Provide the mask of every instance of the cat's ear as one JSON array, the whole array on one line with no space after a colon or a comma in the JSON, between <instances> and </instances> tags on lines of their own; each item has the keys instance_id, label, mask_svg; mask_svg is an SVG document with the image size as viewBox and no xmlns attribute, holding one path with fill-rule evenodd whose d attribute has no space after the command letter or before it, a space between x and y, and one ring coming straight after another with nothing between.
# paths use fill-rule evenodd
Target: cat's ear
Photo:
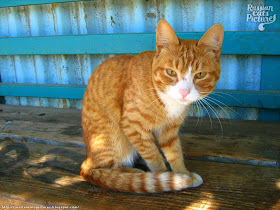
<instances>
[{"instance_id":1,"label":"cat's ear","mask_svg":"<svg viewBox=\"0 0 280 210\"><path fill-rule=\"evenodd\" d=\"M206 31L205 33L199 41L198 44L198 46L205 45L209 47L217 56L219 56L221 52L221 49L224 37L224 32L223 28L221 24L216 24Z\"/></svg>"},{"instance_id":2,"label":"cat's ear","mask_svg":"<svg viewBox=\"0 0 280 210\"><path fill-rule=\"evenodd\" d=\"M158 23L156 31L156 45L157 51L161 50L163 48L167 47L167 48L171 45L179 45L179 40L175 32L168 22L164 20L160 20Z\"/></svg>"}]
</instances>

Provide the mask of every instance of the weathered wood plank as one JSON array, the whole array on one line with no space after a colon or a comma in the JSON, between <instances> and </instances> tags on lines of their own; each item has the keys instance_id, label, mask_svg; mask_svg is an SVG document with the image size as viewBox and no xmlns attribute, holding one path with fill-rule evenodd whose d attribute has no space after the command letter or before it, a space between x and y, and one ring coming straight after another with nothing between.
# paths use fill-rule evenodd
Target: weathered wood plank
<instances>
[{"instance_id":1,"label":"weathered wood plank","mask_svg":"<svg viewBox=\"0 0 280 210\"><path fill-rule=\"evenodd\" d=\"M44 4L56 3L71 2L75 2L80 1L82 0L23 0L25 1L19 0L8 0L10 1L4 0L0 0L0 8L2 7L6 7L23 6L33 5ZM84 0L82 1L87 1L88 0Z\"/></svg>"},{"instance_id":2,"label":"weathered wood plank","mask_svg":"<svg viewBox=\"0 0 280 210\"><path fill-rule=\"evenodd\" d=\"M184 126L182 128L181 137L184 154L187 159L209 160L213 161L224 162L228 161L237 163L270 166L277 167L277 161L279 160L280 148L279 135L280 137L280 123L235 120L231 122L222 120L223 131L222 135L220 125L217 120L213 120L212 130L210 120L197 121L197 119L187 119ZM82 135L80 110L48 108L13 106L3 105L0 109L0 130L1 128L0 136L7 137L20 141L24 141L66 146L84 146Z\"/></svg>"},{"instance_id":3,"label":"weathered wood plank","mask_svg":"<svg viewBox=\"0 0 280 210\"><path fill-rule=\"evenodd\" d=\"M26 208L33 209L39 209L41 206L41 208L46 205L44 203L38 204L38 202L33 202L25 201L21 198L16 196L7 194L2 194L0 191L0 206L1 210L16 209L28 209ZM19 208L20 207L22 208Z\"/></svg>"},{"instance_id":4,"label":"weathered wood plank","mask_svg":"<svg viewBox=\"0 0 280 210\"><path fill-rule=\"evenodd\" d=\"M279 196L279 177L280 173L279 169L263 167L237 165L196 161L187 161L186 163L191 171L195 171L201 175L204 179L204 184L198 188L188 189L181 192L174 192L158 194L141 195L115 192L96 187L84 181L78 176L79 170L79 166L83 159L85 152L85 148L58 147L50 145L14 142L10 140L0 140L0 195L9 199L15 199L32 203L40 203L45 206L55 205L66 206L79 206L80 209L106 209L110 208L119 209L163 209L202 209L206 208L219 209L252 209L256 208L261 209L276 209L280 207Z\"/></svg>"}]
</instances>

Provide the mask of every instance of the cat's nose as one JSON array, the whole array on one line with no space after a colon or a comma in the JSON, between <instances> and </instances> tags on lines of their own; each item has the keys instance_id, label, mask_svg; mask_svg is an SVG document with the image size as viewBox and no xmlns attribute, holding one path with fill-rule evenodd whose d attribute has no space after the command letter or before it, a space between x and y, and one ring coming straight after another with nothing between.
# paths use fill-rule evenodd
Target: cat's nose
<instances>
[{"instance_id":1,"label":"cat's nose","mask_svg":"<svg viewBox=\"0 0 280 210\"><path fill-rule=\"evenodd\" d=\"M181 89L179 89L179 93L181 94L184 99L190 92L189 90Z\"/></svg>"}]
</instances>

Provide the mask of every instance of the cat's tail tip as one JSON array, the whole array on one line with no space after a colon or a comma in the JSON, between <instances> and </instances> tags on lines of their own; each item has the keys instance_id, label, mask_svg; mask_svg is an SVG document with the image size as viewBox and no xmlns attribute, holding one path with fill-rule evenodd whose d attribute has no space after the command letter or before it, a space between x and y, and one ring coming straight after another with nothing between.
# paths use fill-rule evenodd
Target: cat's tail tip
<instances>
[{"instance_id":1,"label":"cat's tail tip","mask_svg":"<svg viewBox=\"0 0 280 210\"><path fill-rule=\"evenodd\" d=\"M198 187L202 185L203 184L203 180L201 176L195 173L192 173L193 178L194 176L193 180L192 187Z\"/></svg>"}]
</instances>

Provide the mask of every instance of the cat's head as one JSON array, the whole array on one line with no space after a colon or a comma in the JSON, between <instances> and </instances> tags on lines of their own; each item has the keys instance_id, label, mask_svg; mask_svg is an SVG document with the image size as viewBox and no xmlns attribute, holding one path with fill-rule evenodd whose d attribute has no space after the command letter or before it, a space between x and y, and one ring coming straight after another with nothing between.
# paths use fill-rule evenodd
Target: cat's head
<instances>
[{"instance_id":1,"label":"cat's head","mask_svg":"<svg viewBox=\"0 0 280 210\"><path fill-rule=\"evenodd\" d=\"M222 24L217 24L211 27L203 36L200 40L187 40L179 39L170 25L165 20L160 20L157 27L156 34L156 53L153 60L152 70L153 74L153 82L158 94L161 99L176 102L187 105L204 97L210 93L214 88L219 78L220 70L220 60L219 58L224 35Z\"/></svg>"}]
</instances>

